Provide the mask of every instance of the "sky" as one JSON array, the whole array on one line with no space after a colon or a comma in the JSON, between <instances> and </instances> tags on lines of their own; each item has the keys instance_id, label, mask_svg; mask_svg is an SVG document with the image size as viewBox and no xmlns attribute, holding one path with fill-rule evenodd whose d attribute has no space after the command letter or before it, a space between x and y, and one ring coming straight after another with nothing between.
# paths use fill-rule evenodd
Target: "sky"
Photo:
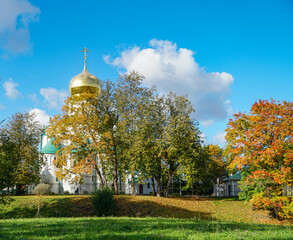
<instances>
[{"instance_id":1,"label":"sky","mask_svg":"<svg viewBox=\"0 0 293 240\"><path fill-rule=\"evenodd\" d=\"M187 95L196 110L193 117L199 121L199 126L206 143L225 145L225 131L228 121L237 112L248 112L254 102L260 99L271 99L293 101L293 0L215 0L149 1L129 0L122 1L78 0L0 0L0 120L8 118L16 112L35 112L39 121L45 125L48 121L49 117L59 113L64 100L69 94L68 86L71 79L83 70L83 53L79 51L86 47L91 51L88 55L87 63L88 71L102 80L108 79L115 81L121 73L136 71L145 76L144 85L148 87L156 85L159 94L166 94L171 91L181 95Z\"/></svg>"}]
</instances>

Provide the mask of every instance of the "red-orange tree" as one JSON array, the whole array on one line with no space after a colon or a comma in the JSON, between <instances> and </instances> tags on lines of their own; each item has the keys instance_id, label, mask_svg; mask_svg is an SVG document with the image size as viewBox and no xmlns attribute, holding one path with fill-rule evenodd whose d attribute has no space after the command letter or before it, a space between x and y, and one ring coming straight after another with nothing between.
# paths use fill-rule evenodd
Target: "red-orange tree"
<instances>
[{"instance_id":1,"label":"red-orange tree","mask_svg":"<svg viewBox=\"0 0 293 240\"><path fill-rule=\"evenodd\" d=\"M270 199L279 196L283 193L285 187L291 187L293 183L293 176L292 172L293 162L293 103L285 101L280 102L272 99L271 101L264 100L260 100L253 105L249 113L239 113L234 115L234 119L230 119L228 125L226 139L228 143L226 151L230 169L237 168L246 173L247 178L242 183L243 189L247 189L247 185L251 185L249 198L266 198ZM269 182L269 187L263 183ZM265 181L268 177L271 181Z\"/></svg>"}]
</instances>

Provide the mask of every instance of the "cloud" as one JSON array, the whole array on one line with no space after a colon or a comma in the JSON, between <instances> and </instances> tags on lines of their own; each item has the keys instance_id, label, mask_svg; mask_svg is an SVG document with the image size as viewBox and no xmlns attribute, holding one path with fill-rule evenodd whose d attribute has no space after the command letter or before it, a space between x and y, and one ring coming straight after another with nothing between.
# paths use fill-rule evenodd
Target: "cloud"
<instances>
[{"instance_id":1,"label":"cloud","mask_svg":"<svg viewBox=\"0 0 293 240\"><path fill-rule=\"evenodd\" d=\"M159 92L165 94L171 91L175 92L179 94L187 95L194 105L196 112L195 117L203 121L206 126L210 125L216 120L224 120L228 115L227 98L234 80L231 74L224 72L207 72L194 60L194 51L184 48L178 48L177 45L169 41L165 41L153 39L149 42L150 47L142 49L136 46L120 52L120 56L113 60L108 56L104 56L104 61L109 64L116 66L122 69L126 69L129 74L133 69L146 77L144 84L148 86L156 85Z\"/></svg>"},{"instance_id":2,"label":"cloud","mask_svg":"<svg viewBox=\"0 0 293 240\"><path fill-rule=\"evenodd\" d=\"M31 114L34 113L35 115L35 120L39 122L40 122L41 125L44 126L48 125L50 117L46 112L40 109L34 108L36 109L32 109L29 113Z\"/></svg>"},{"instance_id":3,"label":"cloud","mask_svg":"<svg viewBox=\"0 0 293 240\"><path fill-rule=\"evenodd\" d=\"M219 132L214 136L213 137L213 143L216 144L221 145L225 145L226 143L226 138L225 140L226 132Z\"/></svg>"},{"instance_id":4,"label":"cloud","mask_svg":"<svg viewBox=\"0 0 293 240\"><path fill-rule=\"evenodd\" d=\"M40 94L45 98L45 102L47 105L49 109L55 108L57 109L61 109L62 105L63 105L64 101L68 95L68 92L64 90L58 90L54 88L50 87L48 88L41 88L40 90Z\"/></svg>"},{"instance_id":5,"label":"cloud","mask_svg":"<svg viewBox=\"0 0 293 240\"><path fill-rule=\"evenodd\" d=\"M29 30L28 26L30 22L38 21L38 16L40 12L39 8L35 7L26 0L1 0L0 3L0 47L9 53L16 54L29 51L31 47Z\"/></svg>"},{"instance_id":6,"label":"cloud","mask_svg":"<svg viewBox=\"0 0 293 240\"><path fill-rule=\"evenodd\" d=\"M9 79L9 80L3 83L3 86L5 91L5 95L9 98L13 100L14 100L21 96L20 92L15 88L18 86L18 83L14 82L12 78Z\"/></svg>"},{"instance_id":7,"label":"cloud","mask_svg":"<svg viewBox=\"0 0 293 240\"><path fill-rule=\"evenodd\" d=\"M205 120L201 121L201 123L204 127L208 128L206 127L210 126L214 124L214 120L212 119L207 119L209 120Z\"/></svg>"}]
</instances>

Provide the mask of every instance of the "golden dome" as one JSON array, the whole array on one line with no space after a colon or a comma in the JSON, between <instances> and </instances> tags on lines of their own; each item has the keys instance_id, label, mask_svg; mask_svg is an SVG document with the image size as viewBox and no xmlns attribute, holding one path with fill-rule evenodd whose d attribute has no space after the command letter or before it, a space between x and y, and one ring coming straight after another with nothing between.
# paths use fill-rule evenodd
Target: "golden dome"
<instances>
[{"instance_id":1,"label":"golden dome","mask_svg":"<svg viewBox=\"0 0 293 240\"><path fill-rule=\"evenodd\" d=\"M89 92L97 95L98 96L100 95L101 89L100 83L98 79L98 78L91 74L87 71L86 66L82 72L83 73L78 74L77 76L73 77L71 81L70 80L69 88L71 96L82 93L83 92Z\"/></svg>"},{"instance_id":2,"label":"golden dome","mask_svg":"<svg viewBox=\"0 0 293 240\"><path fill-rule=\"evenodd\" d=\"M88 52L89 51L85 48L83 52L85 52L84 70L79 74L77 76L73 77L71 81L70 80L69 88L71 96L85 92L87 92L98 95L99 96L101 92L101 85L97 77L91 74L87 71L86 64L86 56L87 58L86 52Z\"/></svg>"}]
</instances>

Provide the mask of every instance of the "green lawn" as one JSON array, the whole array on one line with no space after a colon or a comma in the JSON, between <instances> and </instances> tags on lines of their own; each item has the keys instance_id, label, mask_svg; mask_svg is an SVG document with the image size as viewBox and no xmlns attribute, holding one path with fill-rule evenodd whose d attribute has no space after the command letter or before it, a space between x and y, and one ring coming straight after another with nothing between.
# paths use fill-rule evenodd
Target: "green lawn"
<instances>
[{"instance_id":1,"label":"green lawn","mask_svg":"<svg viewBox=\"0 0 293 240\"><path fill-rule=\"evenodd\" d=\"M287 226L267 225L229 222L209 221L190 219L154 218L138 218L116 217L102 218L92 217L90 218L52 218L30 219L14 219L0 220L0 239L40 239L38 240L48 239L107 239L105 240L116 239L185 239L240 239L293 239L293 229Z\"/></svg>"}]
</instances>

